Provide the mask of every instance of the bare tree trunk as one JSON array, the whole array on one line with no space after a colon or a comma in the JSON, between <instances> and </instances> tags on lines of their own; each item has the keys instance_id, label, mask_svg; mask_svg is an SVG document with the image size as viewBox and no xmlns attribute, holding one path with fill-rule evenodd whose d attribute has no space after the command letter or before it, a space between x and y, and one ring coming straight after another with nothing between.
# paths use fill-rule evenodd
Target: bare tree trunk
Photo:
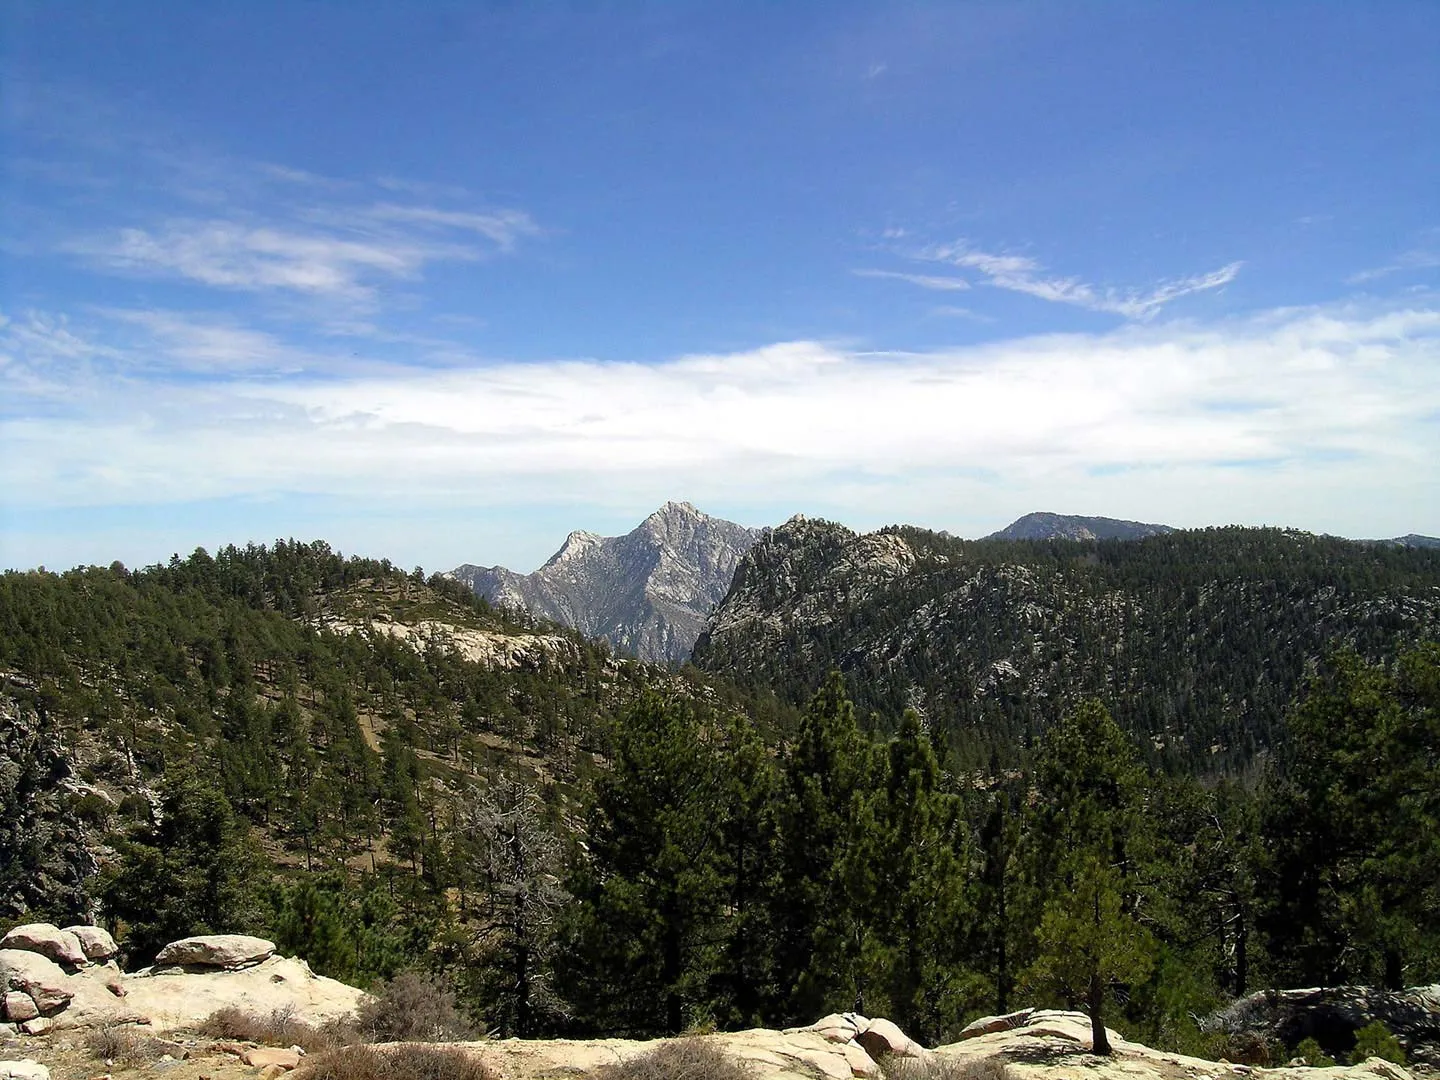
<instances>
[{"instance_id":1,"label":"bare tree trunk","mask_svg":"<svg viewBox=\"0 0 1440 1080\"><path fill-rule=\"evenodd\" d=\"M1104 994L1104 985L1097 971L1091 978L1088 995L1088 1012L1090 1017L1092 1030L1092 1054L1108 1057L1113 1052L1103 1020L1102 1013Z\"/></svg>"}]
</instances>

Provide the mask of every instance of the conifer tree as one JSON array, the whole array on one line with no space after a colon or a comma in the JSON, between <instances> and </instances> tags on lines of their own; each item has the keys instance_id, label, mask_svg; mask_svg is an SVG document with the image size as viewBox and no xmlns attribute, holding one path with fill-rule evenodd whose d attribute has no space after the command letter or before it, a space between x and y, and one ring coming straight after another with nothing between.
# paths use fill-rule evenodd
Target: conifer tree
<instances>
[{"instance_id":1,"label":"conifer tree","mask_svg":"<svg viewBox=\"0 0 1440 1080\"><path fill-rule=\"evenodd\" d=\"M721 935L719 924L726 900L722 822L724 778L702 716L691 701L648 694L620 721L611 770L599 777L589 823L589 854L575 869L570 890L578 901L559 975L569 995L601 1028L640 1035L677 1034L697 1007L704 1007Z\"/></svg>"},{"instance_id":2,"label":"conifer tree","mask_svg":"<svg viewBox=\"0 0 1440 1080\"><path fill-rule=\"evenodd\" d=\"M1134 870L1141 776L1132 747L1101 702L1090 700L1080 704L1045 732L1036 761L1037 802L1029 819L1029 871L1033 897L1042 904L1036 934L1037 955L1028 972L1029 983L1059 994L1068 1004L1083 1003L1091 1021L1094 1053L1109 1053L1103 1008L1112 983L1135 983L1149 976L1154 941L1136 918L1140 898Z\"/></svg>"}]
</instances>

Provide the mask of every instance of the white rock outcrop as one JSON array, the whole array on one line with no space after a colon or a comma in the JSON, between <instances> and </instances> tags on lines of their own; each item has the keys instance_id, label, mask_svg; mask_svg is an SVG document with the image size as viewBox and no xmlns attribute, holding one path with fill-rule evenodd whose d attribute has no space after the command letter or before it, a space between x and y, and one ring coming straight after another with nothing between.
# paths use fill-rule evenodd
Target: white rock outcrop
<instances>
[{"instance_id":1,"label":"white rock outcrop","mask_svg":"<svg viewBox=\"0 0 1440 1080\"><path fill-rule=\"evenodd\" d=\"M233 969L262 962L274 954L277 948L273 942L253 936L233 934L217 934L193 936L169 943L161 949L155 960L155 968L176 965Z\"/></svg>"},{"instance_id":2,"label":"white rock outcrop","mask_svg":"<svg viewBox=\"0 0 1440 1080\"><path fill-rule=\"evenodd\" d=\"M83 966L89 961L79 939L73 932L62 930L52 924L34 923L18 926L10 930L0 941L0 949L12 949L32 952L44 956L73 970Z\"/></svg>"}]
</instances>

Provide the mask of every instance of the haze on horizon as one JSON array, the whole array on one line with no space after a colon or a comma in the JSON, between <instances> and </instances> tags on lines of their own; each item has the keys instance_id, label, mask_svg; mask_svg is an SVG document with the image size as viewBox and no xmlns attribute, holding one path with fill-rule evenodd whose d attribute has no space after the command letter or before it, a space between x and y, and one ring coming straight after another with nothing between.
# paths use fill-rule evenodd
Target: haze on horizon
<instances>
[{"instance_id":1,"label":"haze on horizon","mask_svg":"<svg viewBox=\"0 0 1440 1080\"><path fill-rule=\"evenodd\" d=\"M1189 525L1277 524L1362 538L1440 531L1440 6L1285 4L646 5L609 9L75 3L4 0L0 29L0 567L154 561L195 548L293 536L438 570L469 561L533 570L572 528L619 535L671 498L746 525L777 524L798 511L866 529L897 520L978 537L1033 509Z\"/></svg>"}]
</instances>

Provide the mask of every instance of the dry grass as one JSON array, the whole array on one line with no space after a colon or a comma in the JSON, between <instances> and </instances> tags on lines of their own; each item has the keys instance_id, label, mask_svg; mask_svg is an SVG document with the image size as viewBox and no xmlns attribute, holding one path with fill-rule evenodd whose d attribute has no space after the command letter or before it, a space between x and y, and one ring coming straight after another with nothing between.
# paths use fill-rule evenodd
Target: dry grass
<instances>
[{"instance_id":1,"label":"dry grass","mask_svg":"<svg viewBox=\"0 0 1440 1080\"><path fill-rule=\"evenodd\" d=\"M382 1042L422 1041L429 1042L457 1041L477 1037L477 1031L458 1009L452 992L445 983L432 977L412 972L403 972L376 989L371 999L362 1004L357 1014L357 1026L369 1041Z\"/></svg>"},{"instance_id":2,"label":"dry grass","mask_svg":"<svg viewBox=\"0 0 1440 1080\"><path fill-rule=\"evenodd\" d=\"M700 1038L683 1038L663 1043L654 1049L625 1061L604 1066L593 1074L593 1080L755 1080L755 1072L749 1064L728 1054L712 1043Z\"/></svg>"},{"instance_id":3,"label":"dry grass","mask_svg":"<svg viewBox=\"0 0 1440 1080\"><path fill-rule=\"evenodd\" d=\"M172 1050L172 1045L150 1035L141 1033L126 1025L108 1024L88 1031L84 1046L93 1057L111 1063L134 1065L158 1059Z\"/></svg>"},{"instance_id":4,"label":"dry grass","mask_svg":"<svg viewBox=\"0 0 1440 1080\"><path fill-rule=\"evenodd\" d=\"M879 1062L886 1080L1009 1080L1011 1074L1005 1061L998 1057L981 1057L955 1058L946 1056L930 1055L923 1059L909 1058L886 1055Z\"/></svg>"},{"instance_id":5,"label":"dry grass","mask_svg":"<svg viewBox=\"0 0 1440 1080\"><path fill-rule=\"evenodd\" d=\"M460 1048L413 1044L386 1047L356 1045L333 1050L306 1060L293 1075L295 1080L498 1080L497 1074L480 1058Z\"/></svg>"},{"instance_id":6,"label":"dry grass","mask_svg":"<svg viewBox=\"0 0 1440 1080\"><path fill-rule=\"evenodd\" d=\"M200 1026L200 1033L212 1037L279 1047L300 1046L308 1054L332 1050L361 1040L360 1034L350 1022L342 1020L332 1020L317 1028L296 1019L292 1009L278 1009L264 1016L234 1007L225 1007L211 1014Z\"/></svg>"}]
</instances>

